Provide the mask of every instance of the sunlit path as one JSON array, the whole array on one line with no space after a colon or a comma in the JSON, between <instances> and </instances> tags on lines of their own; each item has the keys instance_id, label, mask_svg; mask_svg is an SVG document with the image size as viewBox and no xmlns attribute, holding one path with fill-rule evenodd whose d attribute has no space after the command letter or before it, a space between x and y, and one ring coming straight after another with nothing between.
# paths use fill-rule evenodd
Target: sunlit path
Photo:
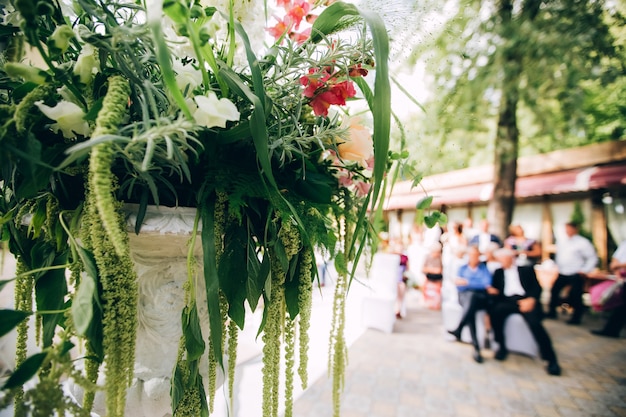
<instances>
[{"instance_id":1,"label":"sunlit path","mask_svg":"<svg viewBox=\"0 0 626 417\"><path fill-rule=\"evenodd\" d=\"M588 329L599 327L602 320L598 317L587 314L581 327L569 327L562 321L546 321L545 325L553 338L564 373L559 377L548 376L540 360L513 354L504 362L494 360L492 351L484 350L485 362L477 365L471 358L471 346L449 341L442 326L440 312L428 310L421 306L419 292L410 292L408 299L408 316L397 323L393 333L389 334L368 330L351 346L341 417L365 416L369 417L462 416L517 416L521 417L542 416L584 417L595 416L626 416L626 339L607 339L591 335ZM332 416L331 381L322 377L295 404L294 415L300 417L321 417Z\"/></svg>"}]
</instances>

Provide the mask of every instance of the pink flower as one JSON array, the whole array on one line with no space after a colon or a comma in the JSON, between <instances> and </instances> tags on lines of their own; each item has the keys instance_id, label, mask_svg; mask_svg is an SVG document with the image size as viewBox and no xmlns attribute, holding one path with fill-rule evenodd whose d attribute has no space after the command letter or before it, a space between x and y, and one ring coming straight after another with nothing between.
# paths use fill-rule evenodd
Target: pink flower
<instances>
[{"instance_id":1,"label":"pink flower","mask_svg":"<svg viewBox=\"0 0 626 417\"><path fill-rule=\"evenodd\" d=\"M291 6L291 0L276 0L276 2L277 6L281 6L285 8L285 10L289 9Z\"/></svg>"},{"instance_id":2,"label":"pink flower","mask_svg":"<svg viewBox=\"0 0 626 417\"><path fill-rule=\"evenodd\" d=\"M307 40L310 37L311 33L311 28L308 28L301 32L291 32L289 35L290 39L299 44L301 44Z\"/></svg>"},{"instance_id":3,"label":"pink flower","mask_svg":"<svg viewBox=\"0 0 626 417\"><path fill-rule=\"evenodd\" d=\"M276 40L278 39L286 33L291 29L292 25L291 19L287 15L284 20L278 19L277 23L272 27L266 28L267 32Z\"/></svg>"},{"instance_id":4,"label":"pink flower","mask_svg":"<svg viewBox=\"0 0 626 417\"><path fill-rule=\"evenodd\" d=\"M295 28L296 30L299 29L299 26L304 17L307 15L310 9L310 4L305 0L296 0L292 6L287 10L287 17L291 18L292 22L294 22Z\"/></svg>"},{"instance_id":5,"label":"pink flower","mask_svg":"<svg viewBox=\"0 0 626 417\"><path fill-rule=\"evenodd\" d=\"M356 181L353 183L356 191L357 196L362 197L366 196L371 188L371 184L363 181Z\"/></svg>"},{"instance_id":6,"label":"pink flower","mask_svg":"<svg viewBox=\"0 0 626 417\"><path fill-rule=\"evenodd\" d=\"M352 174L348 171L344 169L340 169L338 170L338 174L337 176L339 185L343 187L347 188L353 184Z\"/></svg>"}]
</instances>

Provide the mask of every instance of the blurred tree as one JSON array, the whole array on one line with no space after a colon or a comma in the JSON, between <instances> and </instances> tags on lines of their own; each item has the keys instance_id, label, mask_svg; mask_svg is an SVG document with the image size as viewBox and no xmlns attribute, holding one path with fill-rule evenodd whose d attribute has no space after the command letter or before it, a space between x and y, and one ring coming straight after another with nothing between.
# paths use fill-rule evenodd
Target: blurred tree
<instances>
[{"instance_id":1,"label":"blurred tree","mask_svg":"<svg viewBox=\"0 0 626 417\"><path fill-rule=\"evenodd\" d=\"M448 158L457 166L464 155L466 164L474 154L484 155L489 148L494 162L494 198L490 201L489 216L498 234L505 235L513 214L517 161L521 145L534 148L530 153L542 152L589 142L622 138L626 123L625 100L626 86L624 60L624 20L613 2L601 0L461 0L456 10L431 43L424 43L414 50L413 59L424 59L425 52L436 91L433 103L437 105L436 120L424 123L429 135L439 136L440 152L457 152L457 158Z\"/></svg>"}]
</instances>

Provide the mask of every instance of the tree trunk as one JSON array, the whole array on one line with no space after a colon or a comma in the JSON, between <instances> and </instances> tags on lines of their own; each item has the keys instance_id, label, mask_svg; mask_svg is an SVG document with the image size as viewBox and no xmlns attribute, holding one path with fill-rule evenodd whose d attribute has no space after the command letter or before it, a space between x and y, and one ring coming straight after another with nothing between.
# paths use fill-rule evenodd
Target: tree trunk
<instances>
[{"instance_id":1,"label":"tree trunk","mask_svg":"<svg viewBox=\"0 0 626 417\"><path fill-rule=\"evenodd\" d=\"M493 198L490 202L488 210L490 222L493 228L491 231L503 239L508 235L508 227L512 220L515 201L515 184L517 176L518 139L519 135L516 118L517 97L513 97L512 91L504 91L500 105L498 127L496 136L494 166L494 187Z\"/></svg>"},{"instance_id":2,"label":"tree trunk","mask_svg":"<svg viewBox=\"0 0 626 417\"><path fill-rule=\"evenodd\" d=\"M496 133L494 163L494 185L493 198L490 202L488 209L489 220L492 225L492 232L504 239L508 234L508 227L512 220L515 202L515 184L517 176L517 162L519 143L519 132L517 124L516 112L519 96L518 92L520 75L522 70L521 58L513 41L516 32L512 18L512 3L508 0L502 0L499 12L502 38L506 41L502 48L501 61L503 77L499 110L498 126Z\"/></svg>"}]
</instances>

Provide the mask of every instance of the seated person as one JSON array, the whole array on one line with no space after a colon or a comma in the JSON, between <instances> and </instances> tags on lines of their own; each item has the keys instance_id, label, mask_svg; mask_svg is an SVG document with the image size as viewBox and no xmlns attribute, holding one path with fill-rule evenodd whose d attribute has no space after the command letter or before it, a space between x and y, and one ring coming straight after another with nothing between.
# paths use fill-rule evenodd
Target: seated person
<instances>
[{"instance_id":1,"label":"seated person","mask_svg":"<svg viewBox=\"0 0 626 417\"><path fill-rule=\"evenodd\" d=\"M520 266L532 266L539 262L541 257L541 245L536 240L526 237L524 230L521 225L516 224L510 226L509 229L510 235L504 240L504 247L514 250L516 252L517 258L516 263Z\"/></svg>"},{"instance_id":2,"label":"seated person","mask_svg":"<svg viewBox=\"0 0 626 417\"><path fill-rule=\"evenodd\" d=\"M480 252L477 245L473 245L468 248L468 262L460 267L455 281L458 291L459 302L463 308L463 312L461 320L457 328L448 332L460 340L463 327L469 326L474 352L473 357L476 362L482 363L483 359L481 355L476 332L476 312L482 309L486 309L488 300L487 289L491 284L491 274L484 263L480 261Z\"/></svg>"},{"instance_id":3,"label":"seated person","mask_svg":"<svg viewBox=\"0 0 626 417\"><path fill-rule=\"evenodd\" d=\"M515 252L509 249L500 249L494 254L503 267L495 271L491 288L488 291L494 298L489 312L494 333L495 340L499 345L499 349L495 355L495 359L500 360L506 359L508 353L504 333L504 324L509 315L517 313L521 314L527 323L539 346L542 359L548 362L547 372L552 375L560 375L561 371L550 337L541 322L543 314L540 299L542 289L536 277L533 267L529 266L515 266Z\"/></svg>"},{"instance_id":4,"label":"seated person","mask_svg":"<svg viewBox=\"0 0 626 417\"><path fill-rule=\"evenodd\" d=\"M425 258L422 271L426 278L423 293L425 303L428 308L438 310L441 306L441 290L443 275L442 248L441 244L439 242L435 242L429 249L430 251Z\"/></svg>"},{"instance_id":5,"label":"seated person","mask_svg":"<svg viewBox=\"0 0 626 417\"><path fill-rule=\"evenodd\" d=\"M592 334L609 337L619 338L622 329L626 323L626 287L622 287L621 295L623 300L621 304L610 311L610 314L603 328L591 330ZM612 259L609 267L612 272L616 274L617 279L622 280L626 280L626 239L618 247L612 256Z\"/></svg>"}]
</instances>

